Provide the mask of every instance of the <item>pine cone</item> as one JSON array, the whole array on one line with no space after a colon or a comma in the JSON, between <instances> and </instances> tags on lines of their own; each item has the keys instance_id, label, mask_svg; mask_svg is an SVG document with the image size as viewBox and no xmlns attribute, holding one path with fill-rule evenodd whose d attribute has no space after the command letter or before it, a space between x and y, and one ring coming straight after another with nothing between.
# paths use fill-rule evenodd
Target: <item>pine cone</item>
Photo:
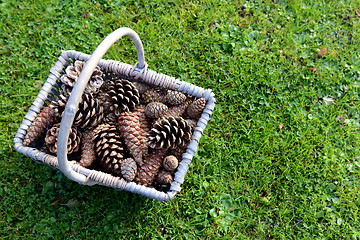
<instances>
[{"instance_id":1,"label":"pine cone","mask_svg":"<svg viewBox=\"0 0 360 240\"><path fill-rule=\"evenodd\" d=\"M79 105L79 108L75 116L74 125L78 126L78 127L83 129L88 128L93 128L97 126L102 119L103 117L103 110L102 106L98 103L98 100L92 97L92 95L88 93L84 93L82 96L82 100Z\"/></svg>"},{"instance_id":2,"label":"pine cone","mask_svg":"<svg viewBox=\"0 0 360 240\"><path fill-rule=\"evenodd\" d=\"M171 117L167 119L162 119L159 123L155 123L153 127L147 135L147 145L155 149L164 149L182 147L186 146L189 142L191 137L191 128L183 118L175 118Z\"/></svg>"},{"instance_id":3,"label":"pine cone","mask_svg":"<svg viewBox=\"0 0 360 240\"><path fill-rule=\"evenodd\" d=\"M157 175L163 161L163 159L166 153L166 151L162 150L154 150L153 152L144 158L144 164L139 167L135 180L136 183L141 185L148 186L152 184L156 175Z\"/></svg>"},{"instance_id":4,"label":"pine cone","mask_svg":"<svg viewBox=\"0 0 360 240\"><path fill-rule=\"evenodd\" d=\"M168 109L168 108L165 104L158 102L151 102L146 106L145 111L146 116L153 119L155 118L159 118L163 116L164 114Z\"/></svg>"},{"instance_id":5,"label":"pine cone","mask_svg":"<svg viewBox=\"0 0 360 240\"><path fill-rule=\"evenodd\" d=\"M96 127L93 131L93 141L95 145L95 151L98 157L101 166L110 173L114 174L116 176L121 176L121 172L120 165L124 158L124 154L125 152L122 139L119 132L114 125L103 124Z\"/></svg>"},{"instance_id":6,"label":"pine cone","mask_svg":"<svg viewBox=\"0 0 360 240\"><path fill-rule=\"evenodd\" d=\"M170 155L166 157L165 158L163 162L163 166L166 170L170 171L174 171L178 166L178 160L175 156L171 155Z\"/></svg>"},{"instance_id":7,"label":"pine cone","mask_svg":"<svg viewBox=\"0 0 360 240\"><path fill-rule=\"evenodd\" d=\"M167 171L161 170L156 177L156 183L161 185L165 185L170 184L173 182L173 178L171 173Z\"/></svg>"},{"instance_id":8,"label":"pine cone","mask_svg":"<svg viewBox=\"0 0 360 240\"><path fill-rule=\"evenodd\" d=\"M65 70L65 74L60 77L60 81L65 84L62 87L63 93L70 95L73 87L79 76L81 72L84 65L83 61L76 60L74 64L74 66L68 66ZM98 92L99 89L103 83L102 72L98 66L96 66L90 79L85 89L85 92L90 93L94 93Z\"/></svg>"},{"instance_id":9,"label":"pine cone","mask_svg":"<svg viewBox=\"0 0 360 240\"><path fill-rule=\"evenodd\" d=\"M187 96L181 92L178 91L168 90L165 98L165 102L168 104L173 105L179 105L185 103L187 99Z\"/></svg>"},{"instance_id":10,"label":"pine cone","mask_svg":"<svg viewBox=\"0 0 360 240\"><path fill-rule=\"evenodd\" d=\"M83 133L81 141L81 146L82 152L81 154L80 165L84 167L88 167L92 165L92 163L96 160L95 145L93 141L93 132L92 130L88 130L84 132Z\"/></svg>"},{"instance_id":11,"label":"pine cone","mask_svg":"<svg viewBox=\"0 0 360 240\"><path fill-rule=\"evenodd\" d=\"M190 104L186 111L187 115L191 118L196 119L198 119L202 113L205 107L206 103L206 102L205 98L200 98L194 101L194 102Z\"/></svg>"},{"instance_id":12,"label":"pine cone","mask_svg":"<svg viewBox=\"0 0 360 240\"><path fill-rule=\"evenodd\" d=\"M142 96L144 104L148 104L152 102L160 102L164 103L165 101L166 91L158 89L154 89L152 88L144 92L144 94Z\"/></svg>"},{"instance_id":13,"label":"pine cone","mask_svg":"<svg viewBox=\"0 0 360 240\"><path fill-rule=\"evenodd\" d=\"M49 105L49 106L52 110L56 112L56 116L59 118L61 118L66 106L69 96L70 95L66 96L62 94L61 93L56 101L52 101Z\"/></svg>"},{"instance_id":14,"label":"pine cone","mask_svg":"<svg viewBox=\"0 0 360 240\"><path fill-rule=\"evenodd\" d=\"M150 89L151 89L150 86L144 83L137 82L133 82L133 83L136 87L138 90L140 94L142 94L146 91Z\"/></svg>"},{"instance_id":15,"label":"pine cone","mask_svg":"<svg viewBox=\"0 0 360 240\"><path fill-rule=\"evenodd\" d=\"M145 143L145 140L141 134L141 131L139 117L136 112L125 112L119 115L118 123L121 135L124 140L127 147L137 163L141 165L142 163L143 156L147 154L147 147Z\"/></svg>"},{"instance_id":16,"label":"pine cone","mask_svg":"<svg viewBox=\"0 0 360 240\"><path fill-rule=\"evenodd\" d=\"M51 152L56 154L57 152L57 145L58 135L60 127L60 123L57 123L51 128L47 131L45 139L45 142L47 146L50 151ZM70 154L79 150L81 137L81 132L74 126L72 126L70 131L68 140L67 145L67 154Z\"/></svg>"},{"instance_id":17,"label":"pine cone","mask_svg":"<svg viewBox=\"0 0 360 240\"><path fill-rule=\"evenodd\" d=\"M134 159L132 158L126 158L121 164L121 172L124 179L129 182L133 181L136 175L137 171L137 165Z\"/></svg>"},{"instance_id":18,"label":"pine cone","mask_svg":"<svg viewBox=\"0 0 360 240\"><path fill-rule=\"evenodd\" d=\"M56 113L52 108L48 106L43 109L34 120L31 125L27 131L27 133L24 138L23 145L27 146L32 142L40 138L46 131L48 129L55 123L59 122L60 119L58 118Z\"/></svg>"},{"instance_id":19,"label":"pine cone","mask_svg":"<svg viewBox=\"0 0 360 240\"><path fill-rule=\"evenodd\" d=\"M114 113L116 117L119 117L122 112L132 111L140 102L139 97L140 99L139 93L136 87L132 83L127 80L121 79L122 80L117 80L109 84L107 91L102 98L103 100L103 105L107 115L109 113Z\"/></svg>"},{"instance_id":20,"label":"pine cone","mask_svg":"<svg viewBox=\"0 0 360 240\"><path fill-rule=\"evenodd\" d=\"M142 131L141 135L145 138L146 137L146 133L150 131L152 124L152 120L145 115L145 106L139 105L141 106L136 107L135 111L139 118L140 126L140 127Z\"/></svg>"}]
</instances>

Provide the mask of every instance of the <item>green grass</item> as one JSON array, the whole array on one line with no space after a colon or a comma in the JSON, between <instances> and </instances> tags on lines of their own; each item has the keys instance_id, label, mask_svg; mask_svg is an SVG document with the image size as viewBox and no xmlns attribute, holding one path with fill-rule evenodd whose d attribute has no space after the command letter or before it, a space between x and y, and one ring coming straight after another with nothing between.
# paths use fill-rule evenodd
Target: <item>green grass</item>
<instances>
[{"instance_id":1,"label":"green grass","mask_svg":"<svg viewBox=\"0 0 360 240\"><path fill-rule=\"evenodd\" d=\"M359 152L360 148L360 94L360 13L360 2L341 0L333 1L254 1L166 1L108 1L104 0L78 3L74 1L0 1L0 129L0 238L7 239L124 239L188 239L201 238L218 239L355 239L360 236L359 200L360 168ZM172 202L161 202L99 186L88 187L72 182L50 167L38 164L14 150L12 140L23 118L62 50L75 50L90 54L111 31L124 26L134 29L143 41L146 61L151 69L214 91L218 102L180 192ZM133 64L137 61L135 48L127 37L114 44L105 57ZM322 56L317 51L325 49L329 53Z\"/></svg>"}]
</instances>

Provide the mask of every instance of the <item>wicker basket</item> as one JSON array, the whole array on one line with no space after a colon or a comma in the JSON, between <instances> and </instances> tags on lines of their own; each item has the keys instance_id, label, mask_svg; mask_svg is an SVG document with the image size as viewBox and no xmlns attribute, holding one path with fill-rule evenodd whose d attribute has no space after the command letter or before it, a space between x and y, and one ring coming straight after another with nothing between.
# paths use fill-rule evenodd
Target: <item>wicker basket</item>
<instances>
[{"instance_id":1,"label":"wicker basket","mask_svg":"<svg viewBox=\"0 0 360 240\"><path fill-rule=\"evenodd\" d=\"M144 58L143 46L139 37L134 31L128 28L120 28L115 31L106 37L103 42L99 45L91 56L86 54L74 51L63 51L55 65L51 68L49 76L26 115L16 134L14 139L15 149L19 152L31 158L36 161L50 166L64 173L68 178L81 184L88 185L100 184L120 190L125 190L154 199L164 201L172 200L180 190L186 174L193 157L197 150L199 141L210 118L215 105L214 95L211 90L207 90L165 75L157 73L147 68ZM143 82L148 84L166 89L176 90L195 97L202 97L206 99L207 103L205 108L195 128L191 141L188 145L186 151L182 156L182 160L179 166L169 190L166 192L159 191L152 187L147 187L139 185L133 182L128 182L121 178L100 171L84 168L74 161L68 161L66 151L66 145L72 123L82 95L93 70L97 65L107 71L121 75L128 79ZM51 92L61 74L64 66L69 64L71 60L78 60L85 61L86 63L74 87L65 109L61 122L58 140L58 148L57 157L42 152L35 148L24 146L23 141L26 134L27 130L43 107L46 99ZM125 35L130 37L137 49L138 61L134 66L116 61L101 59L108 49L118 40Z\"/></svg>"}]
</instances>

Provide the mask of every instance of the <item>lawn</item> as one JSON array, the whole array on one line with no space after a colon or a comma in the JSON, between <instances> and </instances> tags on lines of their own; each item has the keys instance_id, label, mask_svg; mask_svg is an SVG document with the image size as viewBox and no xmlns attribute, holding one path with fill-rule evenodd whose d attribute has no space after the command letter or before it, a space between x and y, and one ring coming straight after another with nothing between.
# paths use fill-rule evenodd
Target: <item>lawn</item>
<instances>
[{"instance_id":1,"label":"lawn","mask_svg":"<svg viewBox=\"0 0 360 240\"><path fill-rule=\"evenodd\" d=\"M135 1L131 0L113 1L20 1L0 1L0 129L0 239L204 239L357 239L360 235L359 201L360 167L360 2L354 0L320 1L291 0L255 1ZM69 180L60 173L47 166L36 163L13 149L13 137L62 50L76 50L90 55L107 35L120 27L130 27L138 33L143 42L146 62L152 70L213 90L217 100L216 108L203 136L180 193L171 202L160 202L102 186L83 186ZM136 50L129 38L123 38L110 49L105 58L136 64Z\"/></svg>"}]
</instances>

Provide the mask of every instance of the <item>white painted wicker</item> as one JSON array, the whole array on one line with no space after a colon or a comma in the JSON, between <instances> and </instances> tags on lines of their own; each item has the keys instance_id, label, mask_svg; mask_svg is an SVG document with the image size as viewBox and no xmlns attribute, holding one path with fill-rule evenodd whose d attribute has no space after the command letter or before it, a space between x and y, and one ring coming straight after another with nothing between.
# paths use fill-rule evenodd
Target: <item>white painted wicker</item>
<instances>
[{"instance_id":1,"label":"white painted wicker","mask_svg":"<svg viewBox=\"0 0 360 240\"><path fill-rule=\"evenodd\" d=\"M108 186L120 190L125 190L154 199L162 201L171 201L180 190L186 174L193 157L197 150L200 139L215 107L215 100L214 95L210 89L204 89L163 74L157 73L147 68L144 58L144 53L141 41L137 34L132 30L128 28L120 28L105 38L103 42L99 45L91 56L86 54L74 51L63 51L55 65L51 68L49 76L29 110L25 116L14 138L15 149L19 152L29 157L38 162L43 163L63 172L67 177L81 184L88 185L98 184ZM100 171L88 169L81 166L76 162L67 160L66 145L72 123L82 94L93 70L97 65L103 68L107 71L119 74L132 81L138 81L167 89L179 91L195 97L204 97L207 102L206 106L195 128L191 141L188 145L186 151L182 156L182 160L175 174L174 180L170 187L169 191L165 192L159 191L152 187L147 187L139 185L133 182L128 182L121 178ZM31 124L43 107L45 101L60 77L64 66L69 65L71 60L78 60L87 61L75 85L62 117L58 141L58 150L57 157L42 152L35 148L24 146L23 141L27 131ZM119 39L125 35L130 37L136 47L138 55L138 62L134 66L116 61L101 59L108 49Z\"/></svg>"}]
</instances>

